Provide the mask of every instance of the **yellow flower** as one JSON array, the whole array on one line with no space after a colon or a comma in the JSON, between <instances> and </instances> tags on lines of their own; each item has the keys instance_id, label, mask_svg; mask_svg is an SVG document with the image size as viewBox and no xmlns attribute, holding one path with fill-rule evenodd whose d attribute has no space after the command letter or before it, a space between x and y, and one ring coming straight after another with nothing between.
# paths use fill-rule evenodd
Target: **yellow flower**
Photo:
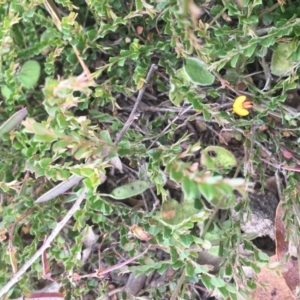
<instances>
[{"instance_id":1,"label":"yellow flower","mask_svg":"<svg viewBox=\"0 0 300 300\"><path fill-rule=\"evenodd\" d=\"M246 96L238 96L235 100L233 104L233 111L240 116L247 116L249 113L249 108L250 110L253 106L253 102L252 101L247 99Z\"/></svg>"}]
</instances>

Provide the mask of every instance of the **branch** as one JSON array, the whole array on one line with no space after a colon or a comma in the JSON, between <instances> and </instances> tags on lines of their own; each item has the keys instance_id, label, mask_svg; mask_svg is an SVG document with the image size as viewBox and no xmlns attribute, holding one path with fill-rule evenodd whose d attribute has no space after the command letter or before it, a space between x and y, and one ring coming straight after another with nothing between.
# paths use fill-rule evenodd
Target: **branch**
<instances>
[{"instance_id":1,"label":"branch","mask_svg":"<svg viewBox=\"0 0 300 300\"><path fill-rule=\"evenodd\" d=\"M126 132L133 122L135 118L135 114L139 104L143 96L151 77L155 70L157 70L157 65L153 64L152 64L149 70L144 84L140 91L139 91L137 99L130 115L124 126L121 131L117 136L115 141L114 144L117 145Z\"/></svg>"}]
</instances>

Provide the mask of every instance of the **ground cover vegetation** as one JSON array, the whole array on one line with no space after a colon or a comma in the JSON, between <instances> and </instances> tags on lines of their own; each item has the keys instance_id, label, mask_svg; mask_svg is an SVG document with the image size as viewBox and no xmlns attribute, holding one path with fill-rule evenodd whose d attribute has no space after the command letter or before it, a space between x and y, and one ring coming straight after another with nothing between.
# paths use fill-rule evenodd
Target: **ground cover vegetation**
<instances>
[{"instance_id":1,"label":"ground cover vegetation","mask_svg":"<svg viewBox=\"0 0 300 300\"><path fill-rule=\"evenodd\" d=\"M271 263L269 258L285 241L291 241L297 249L299 229L299 119L299 61L300 9L298 1L214 1L170 0L161 1L89 0L14 0L0 2L1 101L0 128L1 146L0 173L0 299L158 299L250 299L264 282L256 279L262 269L269 268L278 273L282 270L280 261ZM270 220L268 231L247 225L255 216L256 210L260 224ZM284 237L274 236L275 215L282 221ZM297 252L284 251L282 257L287 263L291 255L297 258ZM276 208L279 201L282 211L279 217ZM294 295L298 291L288 284Z\"/></svg>"}]
</instances>

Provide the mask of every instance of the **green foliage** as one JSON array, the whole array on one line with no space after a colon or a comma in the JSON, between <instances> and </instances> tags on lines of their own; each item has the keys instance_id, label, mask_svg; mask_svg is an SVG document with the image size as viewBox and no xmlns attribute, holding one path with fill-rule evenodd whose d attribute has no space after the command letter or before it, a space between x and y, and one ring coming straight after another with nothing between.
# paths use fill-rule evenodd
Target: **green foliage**
<instances>
[{"instance_id":1,"label":"green foliage","mask_svg":"<svg viewBox=\"0 0 300 300\"><path fill-rule=\"evenodd\" d=\"M183 223L187 223L194 215L198 213L198 209L196 209L193 202L189 201L186 201L180 205L176 200L170 199L162 203L161 220L171 225L173 225L173 227L182 228L183 224Z\"/></svg>"},{"instance_id":2,"label":"green foliage","mask_svg":"<svg viewBox=\"0 0 300 300\"><path fill-rule=\"evenodd\" d=\"M291 56L294 52L293 45L292 43L281 43L283 44L278 44L273 54L270 69L272 73L273 74L277 76L285 76L289 75L292 71L293 69L294 63Z\"/></svg>"},{"instance_id":3,"label":"green foliage","mask_svg":"<svg viewBox=\"0 0 300 300\"><path fill-rule=\"evenodd\" d=\"M280 7L276 1L216 1L211 6L197 1L101 1L97 0L25 1L13 0L0 3L0 83L2 95L0 121L1 152L0 167L0 237L2 241L0 249L0 290L37 250L68 212L84 188L88 190L84 200L46 251L50 269L38 259L6 295L11 298L26 297L43 284L43 272L51 273L66 292L66 299L90 296L99 299L107 294L107 281L89 276L76 280L76 276L90 275L99 264L95 244L101 252L101 263L109 267L141 253L150 244L153 248L129 266L119 266L115 272L132 272L136 274L163 274L171 268L177 271L169 281L146 292L154 299L176 298L189 299L198 297L202 290L196 290L199 281L219 299L248 299L256 284L244 274L244 266L251 266L256 274L268 261L251 242L252 236L242 233L238 223L229 216L233 210L240 216L249 208L246 201L237 201L236 194L245 196L250 180L265 182L265 175L279 170L283 166L297 168L299 152L299 113L286 105L288 100L297 94L298 78L300 11L296 2ZM145 82L149 68L153 62L159 67L149 81L131 125L119 143L114 142L120 133ZM231 112L231 100L244 93L254 102L254 110L242 120ZM286 188L286 205L300 204L297 189L298 176L297 172L284 175ZM231 178L240 160L234 149L235 142L245 151L239 174L246 178ZM289 208L286 219L297 225L295 213ZM246 257L239 254L242 245L252 252ZM211 273L211 260L222 264ZM140 234L133 238L131 229L136 225ZM206 255L214 259L206 261L199 260ZM274 81L269 75L280 76ZM228 139L222 136L224 132L230 135ZM58 14L52 19L49 13ZM120 293L119 298L128 296Z\"/></svg>"}]
</instances>

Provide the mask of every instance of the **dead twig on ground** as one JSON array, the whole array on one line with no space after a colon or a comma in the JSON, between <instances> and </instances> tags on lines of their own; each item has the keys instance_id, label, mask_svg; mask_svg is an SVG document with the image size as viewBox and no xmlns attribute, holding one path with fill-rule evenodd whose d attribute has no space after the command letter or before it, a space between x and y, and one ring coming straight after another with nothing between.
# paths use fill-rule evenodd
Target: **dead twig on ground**
<instances>
[{"instance_id":1,"label":"dead twig on ground","mask_svg":"<svg viewBox=\"0 0 300 300\"><path fill-rule=\"evenodd\" d=\"M141 90L140 90L134 106L129 117L121 131L117 136L114 143L116 146L129 128L135 119L135 114L137 110L138 106L140 102L141 101L146 89L152 75L157 69L157 65L153 64L152 64L149 70L144 84Z\"/></svg>"}]
</instances>

